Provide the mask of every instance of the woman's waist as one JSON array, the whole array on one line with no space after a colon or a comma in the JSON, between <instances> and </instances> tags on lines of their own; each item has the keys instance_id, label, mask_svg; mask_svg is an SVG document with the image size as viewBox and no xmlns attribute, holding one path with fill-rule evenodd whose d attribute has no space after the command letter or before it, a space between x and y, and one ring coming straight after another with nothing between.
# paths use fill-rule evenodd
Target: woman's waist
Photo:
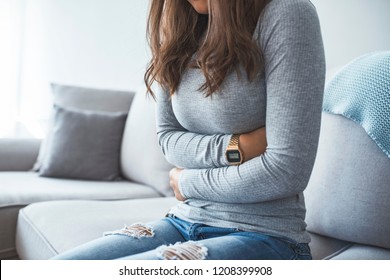
<instances>
[{"instance_id":1,"label":"woman's waist","mask_svg":"<svg viewBox=\"0 0 390 280\"><path fill-rule=\"evenodd\" d=\"M291 238L299 242L308 242L308 236L306 232L305 213L304 205L299 205L295 202L288 203L284 200L285 208L273 207L268 203L242 204L228 204L200 201L202 200L190 200L183 203L181 203L171 209L170 213L184 220L194 223L200 223L212 226L231 228L236 228L240 230L258 232L281 235Z\"/></svg>"}]
</instances>

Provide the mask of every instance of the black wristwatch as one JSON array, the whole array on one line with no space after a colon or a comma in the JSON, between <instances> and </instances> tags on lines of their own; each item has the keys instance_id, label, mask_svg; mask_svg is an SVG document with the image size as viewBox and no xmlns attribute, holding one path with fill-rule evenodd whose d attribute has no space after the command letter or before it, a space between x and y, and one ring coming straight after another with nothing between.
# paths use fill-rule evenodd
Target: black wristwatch
<instances>
[{"instance_id":1,"label":"black wristwatch","mask_svg":"<svg viewBox=\"0 0 390 280\"><path fill-rule=\"evenodd\" d=\"M233 134L226 149L225 154L226 159L230 165L237 165L241 164L244 160L244 156L239 146L239 139L240 135L238 134Z\"/></svg>"}]
</instances>

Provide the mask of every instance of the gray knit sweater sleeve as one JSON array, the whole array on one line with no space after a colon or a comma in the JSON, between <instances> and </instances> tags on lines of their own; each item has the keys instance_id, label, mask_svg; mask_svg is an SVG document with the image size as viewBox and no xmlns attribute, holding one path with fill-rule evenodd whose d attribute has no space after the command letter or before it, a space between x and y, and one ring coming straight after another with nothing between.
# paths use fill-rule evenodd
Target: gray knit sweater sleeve
<instances>
[{"instance_id":1,"label":"gray knit sweater sleeve","mask_svg":"<svg viewBox=\"0 0 390 280\"><path fill-rule=\"evenodd\" d=\"M227 146L230 139L230 135L220 134L207 135L189 131L181 126L173 113L172 104L168 93L164 91L160 86L156 90L156 97L157 105L156 109L157 123L157 132L159 143L166 158L170 163L178 167L189 169L211 168L227 166L227 162L224 155Z\"/></svg>"},{"instance_id":2,"label":"gray knit sweater sleeve","mask_svg":"<svg viewBox=\"0 0 390 280\"><path fill-rule=\"evenodd\" d=\"M211 163L217 162L222 153L221 149L226 143L224 136L205 136L186 134L177 137L186 137L186 142L190 145L192 141L196 141L201 149L194 152L204 161L202 169L187 169L182 172L179 181L179 189L186 198L227 203L252 203L268 201L290 197L302 192L306 186L309 179L314 162L318 143L325 72L324 53L319 22L314 6L308 1L278 1L272 1L280 4L267 6L260 21L258 42L263 52L265 64L266 102L266 122L268 147L264 154L238 166L209 168ZM242 107L242 114L249 113L247 108ZM202 149L202 140L210 152ZM180 145L186 146L183 141ZM209 161L206 156L211 156Z\"/></svg>"}]
</instances>

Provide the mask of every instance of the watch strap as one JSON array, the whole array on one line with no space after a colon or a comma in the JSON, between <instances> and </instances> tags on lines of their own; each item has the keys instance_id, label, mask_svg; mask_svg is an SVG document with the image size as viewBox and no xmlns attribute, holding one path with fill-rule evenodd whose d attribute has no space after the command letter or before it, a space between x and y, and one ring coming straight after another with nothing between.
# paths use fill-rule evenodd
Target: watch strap
<instances>
[{"instance_id":1,"label":"watch strap","mask_svg":"<svg viewBox=\"0 0 390 280\"><path fill-rule=\"evenodd\" d=\"M239 140L240 134L233 134L230 139L228 146L228 148L237 148L238 150L239 146Z\"/></svg>"}]
</instances>

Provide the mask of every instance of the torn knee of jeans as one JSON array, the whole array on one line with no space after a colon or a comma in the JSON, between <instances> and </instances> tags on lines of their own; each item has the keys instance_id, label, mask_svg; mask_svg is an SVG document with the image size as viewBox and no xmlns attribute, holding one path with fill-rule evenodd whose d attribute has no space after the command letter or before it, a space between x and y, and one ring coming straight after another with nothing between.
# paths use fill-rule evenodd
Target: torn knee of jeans
<instances>
[{"instance_id":1,"label":"torn knee of jeans","mask_svg":"<svg viewBox=\"0 0 390 280\"><path fill-rule=\"evenodd\" d=\"M104 232L104 236L111 235L124 235L136 238L147 237L152 237L154 236L154 232L152 228L150 226L142 224L134 224L130 226L126 226L122 229L105 233Z\"/></svg>"},{"instance_id":2,"label":"torn knee of jeans","mask_svg":"<svg viewBox=\"0 0 390 280\"><path fill-rule=\"evenodd\" d=\"M179 242L173 245L165 246L167 245L160 246L157 250L158 254L161 259L168 260L202 260L206 258L208 250L207 248L192 241L187 241L189 242L181 243Z\"/></svg>"}]
</instances>

